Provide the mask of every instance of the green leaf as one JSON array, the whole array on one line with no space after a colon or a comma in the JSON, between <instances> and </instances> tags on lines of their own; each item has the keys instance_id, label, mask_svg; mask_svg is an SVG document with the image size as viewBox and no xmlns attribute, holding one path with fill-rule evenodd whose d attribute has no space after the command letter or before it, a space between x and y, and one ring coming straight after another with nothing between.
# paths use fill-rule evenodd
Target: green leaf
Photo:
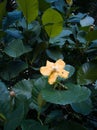
<instances>
[{"instance_id":1,"label":"green leaf","mask_svg":"<svg viewBox=\"0 0 97 130\"><path fill-rule=\"evenodd\" d=\"M38 94L37 103L40 108L42 108L46 103L41 94L41 93Z\"/></svg>"},{"instance_id":2,"label":"green leaf","mask_svg":"<svg viewBox=\"0 0 97 130\"><path fill-rule=\"evenodd\" d=\"M53 37L57 35L62 31L63 27L63 19L61 15L60 16L60 12L59 14L56 10L50 8L48 9L44 12L44 13L42 17L42 22L49 37Z\"/></svg>"},{"instance_id":3,"label":"green leaf","mask_svg":"<svg viewBox=\"0 0 97 130\"><path fill-rule=\"evenodd\" d=\"M59 120L61 117L62 119L63 114L62 111L57 109L58 110L53 110L49 113L51 114L48 114L45 120L45 123L50 123L54 121L55 119L56 121Z\"/></svg>"},{"instance_id":4,"label":"green leaf","mask_svg":"<svg viewBox=\"0 0 97 130\"><path fill-rule=\"evenodd\" d=\"M42 52L46 50L47 46L47 44L45 43L39 43L39 45L38 43L34 49L33 54L32 62L38 58L39 56L39 54L40 56Z\"/></svg>"},{"instance_id":5,"label":"green leaf","mask_svg":"<svg viewBox=\"0 0 97 130\"><path fill-rule=\"evenodd\" d=\"M49 57L54 60L55 60L55 61L59 59L63 59L64 58L60 50L61 49L52 48L54 49L47 49L46 52L48 56Z\"/></svg>"},{"instance_id":6,"label":"green leaf","mask_svg":"<svg viewBox=\"0 0 97 130\"><path fill-rule=\"evenodd\" d=\"M10 98L9 91L7 89L6 85L2 82L0 80L0 113L3 113L5 115L9 112L11 107L10 104Z\"/></svg>"},{"instance_id":7,"label":"green leaf","mask_svg":"<svg viewBox=\"0 0 97 130\"><path fill-rule=\"evenodd\" d=\"M0 121L6 121L6 117L1 113L0 114Z\"/></svg>"},{"instance_id":8,"label":"green leaf","mask_svg":"<svg viewBox=\"0 0 97 130\"><path fill-rule=\"evenodd\" d=\"M8 117L6 118L8 118L4 126L4 130L15 130L16 128L16 127L20 125L24 117L24 105L23 101L22 101L17 108L13 111L9 113L8 112Z\"/></svg>"},{"instance_id":9,"label":"green leaf","mask_svg":"<svg viewBox=\"0 0 97 130\"><path fill-rule=\"evenodd\" d=\"M25 46L22 41L23 40L17 39L16 39L12 41L7 45L9 46L5 47L4 52L8 55L12 57L16 57L15 58L20 56L24 54L25 53L29 52L33 49L28 46Z\"/></svg>"},{"instance_id":10,"label":"green leaf","mask_svg":"<svg viewBox=\"0 0 97 130\"><path fill-rule=\"evenodd\" d=\"M85 83L85 85L88 84L92 83L97 80L97 61L93 61L95 62L88 62L83 64L79 69L77 73L77 80L78 84L84 85Z\"/></svg>"},{"instance_id":11,"label":"green leaf","mask_svg":"<svg viewBox=\"0 0 97 130\"><path fill-rule=\"evenodd\" d=\"M97 39L97 30L93 30L95 31L89 31L86 35L87 42L88 41L90 42Z\"/></svg>"},{"instance_id":12,"label":"green leaf","mask_svg":"<svg viewBox=\"0 0 97 130\"><path fill-rule=\"evenodd\" d=\"M17 60L18 61L13 61L6 64L3 64L3 66L1 68L0 76L5 80L9 80L13 78L14 78L19 75L19 73L26 69L28 66L25 62Z\"/></svg>"},{"instance_id":13,"label":"green leaf","mask_svg":"<svg viewBox=\"0 0 97 130\"><path fill-rule=\"evenodd\" d=\"M23 80L19 82L14 86L13 90L15 91L15 92L17 96L21 95L25 96L27 99L30 99L32 95L31 96L33 85L31 81L32 80Z\"/></svg>"},{"instance_id":14,"label":"green leaf","mask_svg":"<svg viewBox=\"0 0 97 130\"><path fill-rule=\"evenodd\" d=\"M48 3L44 0L39 0L39 7L40 11L44 11L51 6L50 5L49 3Z\"/></svg>"},{"instance_id":15,"label":"green leaf","mask_svg":"<svg viewBox=\"0 0 97 130\"><path fill-rule=\"evenodd\" d=\"M2 20L2 18L6 11L6 4L7 0L2 0L4 1L0 2L0 23Z\"/></svg>"},{"instance_id":16,"label":"green leaf","mask_svg":"<svg viewBox=\"0 0 97 130\"><path fill-rule=\"evenodd\" d=\"M20 9L23 13L28 23L30 23L35 20L38 15L38 0L28 0L30 1L26 0L17 0L18 4L18 5Z\"/></svg>"},{"instance_id":17,"label":"green leaf","mask_svg":"<svg viewBox=\"0 0 97 130\"><path fill-rule=\"evenodd\" d=\"M58 123L54 129L52 130L73 130L71 129L78 130L88 130L86 128L79 124L71 121L63 121L59 123Z\"/></svg>"},{"instance_id":18,"label":"green leaf","mask_svg":"<svg viewBox=\"0 0 97 130\"><path fill-rule=\"evenodd\" d=\"M4 33L1 29L0 32L0 38L3 38L5 35L5 31Z\"/></svg>"},{"instance_id":19,"label":"green leaf","mask_svg":"<svg viewBox=\"0 0 97 130\"><path fill-rule=\"evenodd\" d=\"M97 40L93 40L90 45L89 48L90 49L94 49L92 48L97 49ZM88 50L87 49L87 51L88 51Z\"/></svg>"},{"instance_id":20,"label":"green leaf","mask_svg":"<svg viewBox=\"0 0 97 130\"><path fill-rule=\"evenodd\" d=\"M48 127L40 124L40 123L34 120L24 120L21 126L22 128L22 130L48 130Z\"/></svg>"},{"instance_id":21,"label":"green leaf","mask_svg":"<svg viewBox=\"0 0 97 130\"><path fill-rule=\"evenodd\" d=\"M69 73L69 74L68 78L72 76L74 74L75 70L75 68L74 67L70 65L66 65L65 67L65 71L66 69Z\"/></svg>"},{"instance_id":22,"label":"green leaf","mask_svg":"<svg viewBox=\"0 0 97 130\"><path fill-rule=\"evenodd\" d=\"M41 94L41 90L46 86L48 85L48 83L47 79L46 79L43 77L39 78L37 80L33 80L33 84L32 93L32 101L30 105L33 109L33 106L36 110L40 110L40 108L42 108L45 104L46 103Z\"/></svg>"},{"instance_id":23,"label":"green leaf","mask_svg":"<svg viewBox=\"0 0 97 130\"><path fill-rule=\"evenodd\" d=\"M92 106L93 108L91 100L89 98L88 100L78 103L71 104L72 107L75 112L85 115L88 115L92 110Z\"/></svg>"},{"instance_id":24,"label":"green leaf","mask_svg":"<svg viewBox=\"0 0 97 130\"><path fill-rule=\"evenodd\" d=\"M42 91L42 95L44 100L46 100L46 101L51 103L64 105L74 103L78 103L88 99L91 93L91 92L88 88L84 87L79 86L81 85L77 85L69 83L65 85L68 89L66 90L56 90L51 87L52 86L44 88Z\"/></svg>"},{"instance_id":25,"label":"green leaf","mask_svg":"<svg viewBox=\"0 0 97 130\"><path fill-rule=\"evenodd\" d=\"M82 31L82 30L78 32L77 36L77 40L81 43L86 43L85 35L86 35L85 31Z\"/></svg>"}]
</instances>

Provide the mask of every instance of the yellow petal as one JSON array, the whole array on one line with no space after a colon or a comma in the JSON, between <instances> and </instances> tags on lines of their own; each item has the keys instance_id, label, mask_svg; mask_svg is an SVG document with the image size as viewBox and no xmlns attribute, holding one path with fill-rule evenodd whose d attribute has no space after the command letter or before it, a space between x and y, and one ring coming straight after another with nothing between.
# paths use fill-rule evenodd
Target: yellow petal
<instances>
[{"instance_id":1,"label":"yellow petal","mask_svg":"<svg viewBox=\"0 0 97 130\"><path fill-rule=\"evenodd\" d=\"M50 85L51 84L54 84L58 76L58 73L57 72L53 72L49 77L48 81Z\"/></svg>"},{"instance_id":2,"label":"yellow petal","mask_svg":"<svg viewBox=\"0 0 97 130\"><path fill-rule=\"evenodd\" d=\"M59 72L61 68L62 70L65 66L65 62L61 59L60 59L56 61L55 64L55 66L58 68Z\"/></svg>"},{"instance_id":3,"label":"yellow petal","mask_svg":"<svg viewBox=\"0 0 97 130\"><path fill-rule=\"evenodd\" d=\"M64 78L68 78L69 72L65 70L60 70L58 74L60 77Z\"/></svg>"},{"instance_id":4,"label":"yellow petal","mask_svg":"<svg viewBox=\"0 0 97 130\"><path fill-rule=\"evenodd\" d=\"M52 68L54 65L54 63L49 61L47 61L46 63L46 67L47 66Z\"/></svg>"},{"instance_id":5,"label":"yellow petal","mask_svg":"<svg viewBox=\"0 0 97 130\"><path fill-rule=\"evenodd\" d=\"M51 74L52 70L52 68L50 67L41 67L40 69L40 73L45 76L49 76Z\"/></svg>"}]
</instances>

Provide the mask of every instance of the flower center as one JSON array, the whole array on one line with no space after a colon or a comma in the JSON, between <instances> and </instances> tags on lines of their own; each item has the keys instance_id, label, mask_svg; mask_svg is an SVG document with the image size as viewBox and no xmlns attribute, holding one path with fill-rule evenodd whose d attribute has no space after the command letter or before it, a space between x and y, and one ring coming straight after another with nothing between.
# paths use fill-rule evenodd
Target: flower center
<instances>
[{"instance_id":1,"label":"flower center","mask_svg":"<svg viewBox=\"0 0 97 130\"><path fill-rule=\"evenodd\" d=\"M52 66L53 71L58 71L58 67L56 66Z\"/></svg>"}]
</instances>

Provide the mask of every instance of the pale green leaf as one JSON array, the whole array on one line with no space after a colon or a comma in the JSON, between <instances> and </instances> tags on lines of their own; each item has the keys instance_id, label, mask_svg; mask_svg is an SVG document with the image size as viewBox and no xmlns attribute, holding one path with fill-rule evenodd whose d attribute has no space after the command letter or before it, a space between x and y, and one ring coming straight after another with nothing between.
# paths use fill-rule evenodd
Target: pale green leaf
<instances>
[{"instance_id":1,"label":"pale green leaf","mask_svg":"<svg viewBox=\"0 0 97 130\"><path fill-rule=\"evenodd\" d=\"M63 19L60 13L53 9L49 8L50 9L47 9L44 13L42 17L42 22L49 37L53 37L58 35L62 30L63 26Z\"/></svg>"},{"instance_id":2,"label":"pale green leaf","mask_svg":"<svg viewBox=\"0 0 97 130\"><path fill-rule=\"evenodd\" d=\"M26 0L17 0L18 4L18 5L20 9L23 13L28 23L30 23L35 20L38 15L38 0L28 0L30 1Z\"/></svg>"}]
</instances>

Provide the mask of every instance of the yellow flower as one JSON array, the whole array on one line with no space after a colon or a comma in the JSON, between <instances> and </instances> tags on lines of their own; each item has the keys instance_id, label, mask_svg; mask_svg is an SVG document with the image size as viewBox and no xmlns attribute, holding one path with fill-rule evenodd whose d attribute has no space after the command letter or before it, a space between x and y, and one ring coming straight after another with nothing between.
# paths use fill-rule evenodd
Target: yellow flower
<instances>
[{"instance_id":1,"label":"yellow flower","mask_svg":"<svg viewBox=\"0 0 97 130\"><path fill-rule=\"evenodd\" d=\"M70 7L73 3L73 0L66 0L67 3Z\"/></svg>"},{"instance_id":2,"label":"yellow flower","mask_svg":"<svg viewBox=\"0 0 97 130\"><path fill-rule=\"evenodd\" d=\"M51 84L55 83L56 80L58 76L62 77L63 78L68 78L69 72L65 70L64 71L65 63L62 59L60 59L58 60L54 63L49 61L47 61L46 66L41 67L40 69L40 73L45 76L46 76L50 77L48 79L49 84Z\"/></svg>"}]
</instances>

